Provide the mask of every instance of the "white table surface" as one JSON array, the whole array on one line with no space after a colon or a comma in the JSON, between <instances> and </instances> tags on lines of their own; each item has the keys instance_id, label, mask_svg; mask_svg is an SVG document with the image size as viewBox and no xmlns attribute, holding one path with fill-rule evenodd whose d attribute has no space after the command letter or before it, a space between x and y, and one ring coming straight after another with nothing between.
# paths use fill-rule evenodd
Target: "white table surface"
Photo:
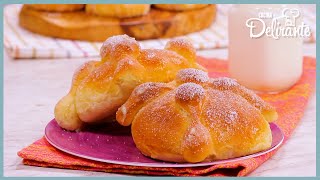
<instances>
[{"instance_id":1,"label":"white table surface","mask_svg":"<svg viewBox=\"0 0 320 180\"><path fill-rule=\"evenodd\" d=\"M12 60L5 52L4 59L4 175L7 176L118 176L122 174L117 174L61 169L26 166L22 164L22 159L17 156L17 152L43 136L45 126L53 117L53 109L57 101L68 91L71 81L72 75L75 69L88 59L69 59L47 60ZM311 98L300 123L290 139L286 143L273 157L254 171L249 176L316 176L316 99L314 94ZM213 50L198 51L198 54L206 57L212 57L227 58L227 49L219 49ZM304 47L304 54L314 56L316 55L315 44L306 44Z\"/></svg>"}]
</instances>

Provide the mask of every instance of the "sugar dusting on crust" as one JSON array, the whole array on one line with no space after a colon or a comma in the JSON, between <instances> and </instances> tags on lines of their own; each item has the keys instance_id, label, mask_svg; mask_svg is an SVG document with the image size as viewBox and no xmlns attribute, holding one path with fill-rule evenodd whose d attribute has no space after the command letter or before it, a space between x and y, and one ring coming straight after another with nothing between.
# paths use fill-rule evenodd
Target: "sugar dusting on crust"
<instances>
[{"instance_id":1,"label":"sugar dusting on crust","mask_svg":"<svg viewBox=\"0 0 320 180\"><path fill-rule=\"evenodd\" d=\"M125 58L121 60L117 63L116 69L114 71L114 75L115 75L121 71L123 71L130 67L131 65L132 67L135 63L133 59L131 58L127 58L129 57Z\"/></svg>"},{"instance_id":2,"label":"sugar dusting on crust","mask_svg":"<svg viewBox=\"0 0 320 180\"><path fill-rule=\"evenodd\" d=\"M108 53L111 53L116 51L120 49L116 48L120 45L121 45L125 46L128 50L135 51L134 49L137 48L131 45L136 45L140 50L140 46L135 39L135 38L130 37L127 35L116 35L118 36L113 36L107 39L102 45L100 51L100 55L101 57L105 57Z\"/></svg>"},{"instance_id":3,"label":"sugar dusting on crust","mask_svg":"<svg viewBox=\"0 0 320 180\"><path fill-rule=\"evenodd\" d=\"M203 98L205 92L202 86L199 85L194 83L185 83L181 85L176 89L176 95L175 95L178 100L185 101L197 100L198 101L202 98Z\"/></svg>"},{"instance_id":4,"label":"sugar dusting on crust","mask_svg":"<svg viewBox=\"0 0 320 180\"><path fill-rule=\"evenodd\" d=\"M196 131L196 127L192 127L187 135L185 139L185 142L187 146L191 146L198 145L198 141L197 136L196 138L198 132Z\"/></svg>"},{"instance_id":5,"label":"sugar dusting on crust","mask_svg":"<svg viewBox=\"0 0 320 180\"><path fill-rule=\"evenodd\" d=\"M244 87L241 87L241 93L242 97L243 97L255 107L260 110L275 111L275 109L274 107L270 105L266 102L260 97L252 91Z\"/></svg>"},{"instance_id":6,"label":"sugar dusting on crust","mask_svg":"<svg viewBox=\"0 0 320 180\"><path fill-rule=\"evenodd\" d=\"M226 77L222 77L213 79L212 80L211 82L214 86L219 87L223 89L230 89L234 87L239 85L237 81L234 79Z\"/></svg>"},{"instance_id":7,"label":"sugar dusting on crust","mask_svg":"<svg viewBox=\"0 0 320 180\"><path fill-rule=\"evenodd\" d=\"M209 141L212 141L210 136L211 136L207 128L200 123L198 122L193 122L186 133L185 138L183 142L184 144L183 143L184 148L191 148L188 150L192 150L194 155L199 154L197 153L202 153L203 149L203 148L207 148L206 146L212 143Z\"/></svg>"},{"instance_id":8,"label":"sugar dusting on crust","mask_svg":"<svg viewBox=\"0 0 320 180\"><path fill-rule=\"evenodd\" d=\"M78 80L81 73L88 67L89 63L84 63L86 64L83 64L75 70L75 72L72 78L72 82L73 84L78 83L80 83L76 81Z\"/></svg>"},{"instance_id":9,"label":"sugar dusting on crust","mask_svg":"<svg viewBox=\"0 0 320 180\"><path fill-rule=\"evenodd\" d=\"M252 91L246 88L242 87L241 90L241 96L243 97L255 107L260 110L261 110L268 107L267 103L265 102L257 95Z\"/></svg>"},{"instance_id":10,"label":"sugar dusting on crust","mask_svg":"<svg viewBox=\"0 0 320 180\"><path fill-rule=\"evenodd\" d=\"M183 57L174 52L168 50L158 49L142 49L141 52L139 59L138 59L142 64L147 65L153 65L158 67L156 68L161 68L167 66L165 65L171 64L180 65L184 61Z\"/></svg>"},{"instance_id":11,"label":"sugar dusting on crust","mask_svg":"<svg viewBox=\"0 0 320 180\"><path fill-rule=\"evenodd\" d=\"M205 86L190 82L186 83L183 83L174 90L152 102L148 107L148 112L143 112L144 114L139 116L140 120L148 116L148 121L143 123L149 124L152 118L153 127L144 125L139 128L139 136L143 136L147 130L152 134L154 141L161 142L158 147L165 148L172 146L172 142L180 142L181 139L174 139L177 138L182 138L176 136L175 131L167 127L166 125L173 120L177 119L172 116L181 116L178 118L184 118L183 113L179 113L175 108L175 103L172 98L183 101L181 104L191 104L205 96L207 97L201 100L203 107L200 115L201 119L189 118L193 120L187 130L183 140L183 146L192 149L193 147L197 147L195 151L206 148L205 144L212 143L223 145L230 142L233 139L240 139L244 142L251 141L255 134L259 133L260 129L259 121L262 121L261 113L249 103L236 91L226 89L224 90L216 89L212 87ZM136 94L151 94L156 92L156 85L159 83L145 83L137 90ZM222 86L231 87L238 85L235 81L229 78L221 78L216 83ZM160 136L164 129L167 134L165 136ZM172 122L175 126L178 122ZM240 90L237 86L235 89ZM207 88L205 91L203 87Z\"/></svg>"},{"instance_id":12,"label":"sugar dusting on crust","mask_svg":"<svg viewBox=\"0 0 320 180\"><path fill-rule=\"evenodd\" d=\"M178 38L174 38L169 41L167 42L169 43L167 43L165 48L169 48L169 50L172 45L179 47L189 47L193 48L193 44L192 43L189 39L182 37L176 37Z\"/></svg>"},{"instance_id":13,"label":"sugar dusting on crust","mask_svg":"<svg viewBox=\"0 0 320 180\"><path fill-rule=\"evenodd\" d=\"M127 111L127 109L123 104L120 108L120 110L122 114L123 115L122 120L126 119Z\"/></svg>"},{"instance_id":14,"label":"sugar dusting on crust","mask_svg":"<svg viewBox=\"0 0 320 180\"><path fill-rule=\"evenodd\" d=\"M141 99L141 100L145 101L152 97L157 96L159 95L161 87L165 87L165 84L163 83L158 83L148 82L150 83L145 83L140 85L136 88L134 92L137 97L138 95Z\"/></svg>"},{"instance_id":15,"label":"sugar dusting on crust","mask_svg":"<svg viewBox=\"0 0 320 180\"><path fill-rule=\"evenodd\" d=\"M217 92L216 91L213 102L215 102L210 105L211 108L208 108L206 112L207 116L208 117L212 120L216 119L216 118L225 120L224 121L224 123L228 124L232 124L239 118L236 109L234 109L233 105L228 103L225 103L225 101L230 100L234 101L238 100L239 96L231 93Z\"/></svg>"},{"instance_id":16,"label":"sugar dusting on crust","mask_svg":"<svg viewBox=\"0 0 320 180\"><path fill-rule=\"evenodd\" d=\"M194 61L196 56L196 51L192 43L189 39L179 37L181 38L175 38L167 42L165 49L169 50L174 51L182 56L186 58L190 61Z\"/></svg>"},{"instance_id":17,"label":"sugar dusting on crust","mask_svg":"<svg viewBox=\"0 0 320 180\"><path fill-rule=\"evenodd\" d=\"M108 62L106 62L97 67L92 71L87 79L88 81L97 82L102 84L102 82L105 83L112 79L112 76L110 76L113 72L113 70L111 66ZM101 88L103 88L102 86Z\"/></svg>"},{"instance_id":18,"label":"sugar dusting on crust","mask_svg":"<svg viewBox=\"0 0 320 180\"><path fill-rule=\"evenodd\" d=\"M252 138L252 135L259 131L260 127L258 122L263 120L260 112L241 96L230 91L210 90L207 95L208 97L208 101L204 102L206 104L203 112L208 125L212 131L218 131L217 138L216 140L222 143L229 140L237 136L243 136L244 140L247 138ZM252 132L249 134L244 134L249 131Z\"/></svg>"},{"instance_id":19,"label":"sugar dusting on crust","mask_svg":"<svg viewBox=\"0 0 320 180\"><path fill-rule=\"evenodd\" d=\"M186 82L203 83L208 82L209 80L208 74L206 72L196 69L191 68L187 68L187 69L180 70L177 74L177 80L182 82Z\"/></svg>"},{"instance_id":20,"label":"sugar dusting on crust","mask_svg":"<svg viewBox=\"0 0 320 180\"><path fill-rule=\"evenodd\" d=\"M97 63L97 61L90 61L88 62L87 62L83 64L79 67L76 70L72 78L72 84L75 84L72 86L77 86L82 80L86 78L91 71L95 69L94 68Z\"/></svg>"},{"instance_id":21,"label":"sugar dusting on crust","mask_svg":"<svg viewBox=\"0 0 320 180\"><path fill-rule=\"evenodd\" d=\"M147 54L147 59L154 59L156 56L155 52L153 51L149 51Z\"/></svg>"},{"instance_id":22,"label":"sugar dusting on crust","mask_svg":"<svg viewBox=\"0 0 320 180\"><path fill-rule=\"evenodd\" d=\"M210 90L208 95L208 100L209 101L205 102L209 104L205 105L204 114L207 120L209 126L211 130L216 131L216 130L220 132L217 136L216 140L221 142L224 141L230 137L232 137L234 133L234 128L239 128L238 126L234 126L238 124L239 116L237 111L242 110L246 110L244 109L234 109L234 107L231 102L231 101L235 101L239 100L239 96L236 95L230 92L227 92L215 90Z\"/></svg>"},{"instance_id":23,"label":"sugar dusting on crust","mask_svg":"<svg viewBox=\"0 0 320 180\"><path fill-rule=\"evenodd\" d=\"M229 111L227 112L226 113L226 118L225 119L226 123L230 124L231 123L234 121L238 118L238 113L235 111Z\"/></svg>"},{"instance_id":24,"label":"sugar dusting on crust","mask_svg":"<svg viewBox=\"0 0 320 180\"><path fill-rule=\"evenodd\" d=\"M221 78L217 78L210 80L210 82L216 89L223 90L232 90L232 92L239 95L245 99L253 106L260 110L264 110L262 109L269 110L274 110L274 108L264 101L257 95L252 91L242 86L234 79L229 78L225 77L219 77Z\"/></svg>"}]
</instances>

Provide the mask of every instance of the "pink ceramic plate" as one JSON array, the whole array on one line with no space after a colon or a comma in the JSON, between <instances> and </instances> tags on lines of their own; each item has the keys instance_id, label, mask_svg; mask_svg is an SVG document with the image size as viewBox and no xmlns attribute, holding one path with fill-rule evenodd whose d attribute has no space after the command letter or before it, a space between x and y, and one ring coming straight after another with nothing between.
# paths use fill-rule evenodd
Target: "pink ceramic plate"
<instances>
[{"instance_id":1,"label":"pink ceramic plate","mask_svg":"<svg viewBox=\"0 0 320 180\"><path fill-rule=\"evenodd\" d=\"M139 150L136 147L131 136L130 127L122 127L116 123L112 123L108 126L91 128L86 129L81 132L70 132L60 128L56 121L52 119L46 127L45 132L45 136L49 143L58 149L67 153L80 157L92 160L110 163L136 166L159 167L188 167L205 166L218 164L237 161L262 155L276 149L283 141L284 137L282 131L276 124L272 123L270 125L272 132L273 139L272 146L270 149L253 154L237 158L209 162L195 163L173 163L160 161L152 159L141 154Z\"/></svg>"}]
</instances>

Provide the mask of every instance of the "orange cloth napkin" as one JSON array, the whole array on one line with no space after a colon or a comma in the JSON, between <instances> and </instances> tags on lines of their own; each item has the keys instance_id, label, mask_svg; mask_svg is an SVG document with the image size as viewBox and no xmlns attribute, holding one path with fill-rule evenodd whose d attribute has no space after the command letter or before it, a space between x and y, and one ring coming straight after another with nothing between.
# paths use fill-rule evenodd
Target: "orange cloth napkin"
<instances>
[{"instance_id":1,"label":"orange cloth napkin","mask_svg":"<svg viewBox=\"0 0 320 180\"><path fill-rule=\"evenodd\" d=\"M235 162L203 167L185 168L170 168L144 167L120 165L98 162L77 157L58 150L52 146L43 138L18 152L18 154L23 159L23 163L27 165L47 167L51 167L72 169L93 171L97 171L117 173L137 174L146 175L177 176L245 176L251 172L271 157L276 151L271 152L257 157ZM304 59L304 69L303 74L299 82L286 92L271 95L269 94L261 94L262 98L276 107L279 114L279 118L275 123L283 130L285 137L284 143L288 139L298 124L303 114L309 98L312 95L315 88L316 72L316 58L306 57ZM215 59L211 59L199 58L198 61L207 68L211 77L228 76L227 69L227 61L223 61Z\"/></svg>"}]
</instances>

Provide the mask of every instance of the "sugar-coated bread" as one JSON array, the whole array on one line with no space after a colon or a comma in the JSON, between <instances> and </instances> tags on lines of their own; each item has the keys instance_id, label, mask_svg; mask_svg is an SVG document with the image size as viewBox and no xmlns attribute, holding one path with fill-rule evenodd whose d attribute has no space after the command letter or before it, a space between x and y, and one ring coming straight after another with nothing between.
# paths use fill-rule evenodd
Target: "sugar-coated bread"
<instances>
[{"instance_id":1,"label":"sugar-coated bread","mask_svg":"<svg viewBox=\"0 0 320 180\"><path fill-rule=\"evenodd\" d=\"M135 39L125 35L109 37L103 44L101 48L101 61L92 61L85 64L75 72L70 92L58 102L55 108L55 119L61 127L70 130L78 130L86 123L98 123L110 120L109 117L114 116L117 110L129 97L133 89L138 85L147 82L169 82L173 80L179 70L187 68L195 68L204 70L205 69L196 63L195 48L185 39L174 39L168 43L167 49L141 49L139 44Z\"/></svg>"},{"instance_id":2,"label":"sugar-coated bread","mask_svg":"<svg viewBox=\"0 0 320 180\"><path fill-rule=\"evenodd\" d=\"M93 14L101 16L115 17L120 18L126 18L140 16L144 15L148 13L150 9L150 4L87 4L85 9L87 13Z\"/></svg>"},{"instance_id":3,"label":"sugar-coated bread","mask_svg":"<svg viewBox=\"0 0 320 180\"><path fill-rule=\"evenodd\" d=\"M207 6L209 4L154 4L155 7L160 9L174 11L184 11L197 9L202 8Z\"/></svg>"},{"instance_id":4,"label":"sugar-coated bread","mask_svg":"<svg viewBox=\"0 0 320 180\"><path fill-rule=\"evenodd\" d=\"M30 7L30 8L42 11L57 12L67 12L76 11L84 9L85 5L83 4L27 4L24 6Z\"/></svg>"},{"instance_id":5,"label":"sugar-coated bread","mask_svg":"<svg viewBox=\"0 0 320 180\"><path fill-rule=\"evenodd\" d=\"M155 159L176 162L197 162L233 158L250 154L267 149L271 146L272 140L272 135L268 122L276 120L278 116L276 110L251 91L238 84L235 80L228 78L222 78L210 79L205 71L190 68L179 71L174 81L167 83L158 83L150 82L139 85L135 88L125 104L120 107L117 112L116 118L119 123L125 126L131 125L132 135L137 148L145 155Z\"/></svg>"},{"instance_id":6,"label":"sugar-coated bread","mask_svg":"<svg viewBox=\"0 0 320 180\"><path fill-rule=\"evenodd\" d=\"M57 120L60 126L66 128L64 129L72 130L76 130L81 128L84 124L80 119L78 116L75 105L75 101L74 97L76 93L78 87L80 83L81 82L99 65L99 61L89 61L81 66L75 73L73 77L72 84L72 86L68 94L61 99L57 104L54 111L56 120Z\"/></svg>"}]
</instances>

